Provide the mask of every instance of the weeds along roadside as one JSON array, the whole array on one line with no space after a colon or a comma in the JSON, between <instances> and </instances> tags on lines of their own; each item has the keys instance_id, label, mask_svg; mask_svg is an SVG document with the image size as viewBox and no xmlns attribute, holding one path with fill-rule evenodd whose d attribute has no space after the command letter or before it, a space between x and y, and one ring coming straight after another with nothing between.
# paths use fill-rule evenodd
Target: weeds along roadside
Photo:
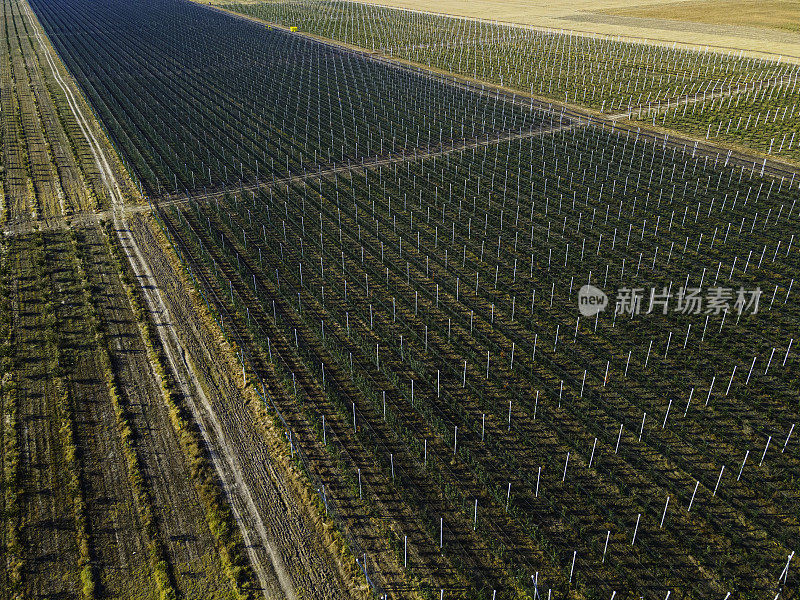
<instances>
[{"instance_id":1,"label":"weeds along roadside","mask_svg":"<svg viewBox=\"0 0 800 600\"><path fill-rule=\"evenodd\" d=\"M224 494L204 451L194 424L181 402L154 325L142 305L141 291L132 284L134 277L129 261L123 260L120 252L117 237L110 222L102 222L104 233L103 237L113 263L120 274L124 288L144 340L150 362L158 379L164 401L167 405L172 425L180 441L181 448L191 467L190 476L203 504L208 525L215 539L225 573L235 587L239 597L243 599L253 598L255 577L246 557L242 538L225 499Z\"/></svg>"},{"instance_id":2,"label":"weeds along roadside","mask_svg":"<svg viewBox=\"0 0 800 600\"><path fill-rule=\"evenodd\" d=\"M75 269L82 283L83 303L88 313L86 322L94 338L97 349L97 357L113 406L127 467L128 477L136 498L136 509L143 523L148 542L148 560L160 600L172 600L176 598L173 576L170 571L164 548L159 542L152 509L152 499L145 485L140 463L134 444L135 433L130 423L127 412L119 392L117 377L111 363L109 348L110 343L104 325L98 316L98 310L89 291L88 277L84 267L86 259L84 246L78 243L78 234L74 229L70 229L70 242Z\"/></svg>"}]
</instances>

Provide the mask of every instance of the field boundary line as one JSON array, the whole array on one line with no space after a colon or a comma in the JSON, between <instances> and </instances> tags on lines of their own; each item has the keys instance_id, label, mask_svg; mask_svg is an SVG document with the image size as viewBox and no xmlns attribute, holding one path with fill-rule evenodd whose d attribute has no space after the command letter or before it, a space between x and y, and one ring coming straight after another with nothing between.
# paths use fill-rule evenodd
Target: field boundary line
<instances>
[{"instance_id":1,"label":"field boundary line","mask_svg":"<svg viewBox=\"0 0 800 600\"><path fill-rule=\"evenodd\" d=\"M414 147L413 152L380 159L363 159L359 162L343 164L336 166L266 181L239 185L206 192L192 192L166 195L151 199L161 207L170 206L201 198L206 199L222 198L227 193L248 191L252 192L290 183L296 183L349 171L358 168L371 170L383 166L404 164L430 158L439 157L462 151L492 146L506 142L533 138L538 136L551 134L581 126L586 126L590 123L573 118L567 122L563 122L540 128L483 139L472 138L470 141L448 146L439 150L419 152ZM146 207L136 207L137 210L150 209Z\"/></svg>"}]
</instances>

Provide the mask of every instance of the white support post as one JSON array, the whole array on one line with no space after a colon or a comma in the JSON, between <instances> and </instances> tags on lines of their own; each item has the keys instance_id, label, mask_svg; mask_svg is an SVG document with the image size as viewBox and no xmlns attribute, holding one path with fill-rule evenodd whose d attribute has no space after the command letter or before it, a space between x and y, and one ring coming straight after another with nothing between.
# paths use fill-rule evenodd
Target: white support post
<instances>
[{"instance_id":1,"label":"white support post","mask_svg":"<svg viewBox=\"0 0 800 600\"><path fill-rule=\"evenodd\" d=\"M771 439L772 436L770 435L766 443L759 465L760 466L762 465L768 449Z\"/></svg>"},{"instance_id":2,"label":"white support post","mask_svg":"<svg viewBox=\"0 0 800 600\"><path fill-rule=\"evenodd\" d=\"M713 389L716 377L714 376L713 375L712 380L709 389L706 401L705 402L705 406L707 406L709 402Z\"/></svg>"},{"instance_id":3,"label":"white support post","mask_svg":"<svg viewBox=\"0 0 800 600\"><path fill-rule=\"evenodd\" d=\"M785 585L788 579L788 572L791 561L795 553L793 550L788 556L787 563L778 579L778 583L780 583L782 579Z\"/></svg>"},{"instance_id":4,"label":"white support post","mask_svg":"<svg viewBox=\"0 0 800 600\"><path fill-rule=\"evenodd\" d=\"M749 450L747 450L744 457L740 470L737 477L737 481L739 481L744 467L746 463L747 459L749 455Z\"/></svg>"},{"instance_id":5,"label":"white support post","mask_svg":"<svg viewBox=\"0 0 800 600\"><path fill-rule=\"evenodd\" d=\"M670 496L667 496L662 516L660 523L660 528L663 528L667 511L668 506L670 501Z\"/></svg>"},{"instance_id":6,"label":"white support post","mask_svg":"<svg viewBox=\"0 0 800 600\"><path fill-rule=\"evenodd\" d=\"M790 429L781 451L782 454L785 450L795 427L795 423L793 423Z\"/></svg>"},{"instance_id":7,"label":"white support post","mask_svg":"<svg viewBox=\"0 0 800 600\"><path fill-rule=\"evenodd\" d=\"M699 486L699 480L697 480L691 499L686 512L690 512L694 501L697 490Z\"/></svg>"},{"instance_id":8,"label":"white support post","mask_svg":"<svg viewBox=\"0 0 800 600\"><path fill-rule=\"evenodd\" d=\"M573 556L571 569L570 574L569 581L570 585L572 582L577 553L577 551L574 551Z\"/></svg>"}]
</instances>

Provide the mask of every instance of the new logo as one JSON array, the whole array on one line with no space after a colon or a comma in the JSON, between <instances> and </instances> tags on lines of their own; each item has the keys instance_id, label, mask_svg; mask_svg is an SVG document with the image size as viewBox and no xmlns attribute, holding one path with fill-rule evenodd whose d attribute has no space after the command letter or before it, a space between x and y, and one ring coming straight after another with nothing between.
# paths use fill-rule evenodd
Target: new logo
<instances>
[{"instance_id":1,"label":"new logo","mask_svg":"<svg viewBox=\"0 0 800 600\"><path fill-rule=\"evenodd\" d=\"M604 310L608 304L608 298L607 294L597 287L588 284L579 289L578 296L578 304L580 313L587 318L595 315Z\"/></svg>"}]
</instances>

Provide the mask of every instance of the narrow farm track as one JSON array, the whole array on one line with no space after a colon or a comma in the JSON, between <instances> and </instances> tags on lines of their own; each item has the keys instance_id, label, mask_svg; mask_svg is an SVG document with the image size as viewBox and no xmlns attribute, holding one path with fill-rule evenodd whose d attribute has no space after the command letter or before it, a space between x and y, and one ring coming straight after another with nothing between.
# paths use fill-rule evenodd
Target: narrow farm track
<instances>
[{"instance_id":1,"label":"narrow farm track","mask_svg":"<svg viewBox=\"0 0 800 600\"><path fill-rule=\"evenodd\" d=\"M242 533L249 557L258 577L265 595L282 594L290 600L296 598L293 583L288 577L282 561L273 550L273 540L268 537L267 527L254 502L251 490L244 480L242 466L223 430L201 383L185 359L183 347L178 338L150 265L144 258L125 220L120 220L115 213L115 228L122 247L140 280L145 298L169 361L170 367L198 425L206 446L211 449L213 462ZM202 418L201 408L206 411L207 419ZM149 285L142 283L143 278L154 283ZM262 553L258 553L257 543Z\"/></svg>"},{"instance_id":2,"label":"narrow farm track","mask_svg":"<svg viewBox=\"0 0 800 600\"><path fill-rule=\"evenodd\" d=\"M451 154L473 149L479 149L509 141L526 139L555 133L576 127L585 126L588 121L583 119L566 119L550 112L550 125L538 126L526 131L511 132L495 136L488 135L484 138L471 139L436 149L415 149L411 152L399 155L362 161L363 167L372 169ZM275 179L270 182L247 184L242 184L230 190L225 189L203 193L202 197L208 200L222 197L231 191L249 192L277 185L299 182L323 176L327 176L350 171L358 165L347 164ZM171 194L160 196L156 200L159 206L165 206L197 198L201 194L195 192L188 194Z\"/></svg>"}]
</instances>

